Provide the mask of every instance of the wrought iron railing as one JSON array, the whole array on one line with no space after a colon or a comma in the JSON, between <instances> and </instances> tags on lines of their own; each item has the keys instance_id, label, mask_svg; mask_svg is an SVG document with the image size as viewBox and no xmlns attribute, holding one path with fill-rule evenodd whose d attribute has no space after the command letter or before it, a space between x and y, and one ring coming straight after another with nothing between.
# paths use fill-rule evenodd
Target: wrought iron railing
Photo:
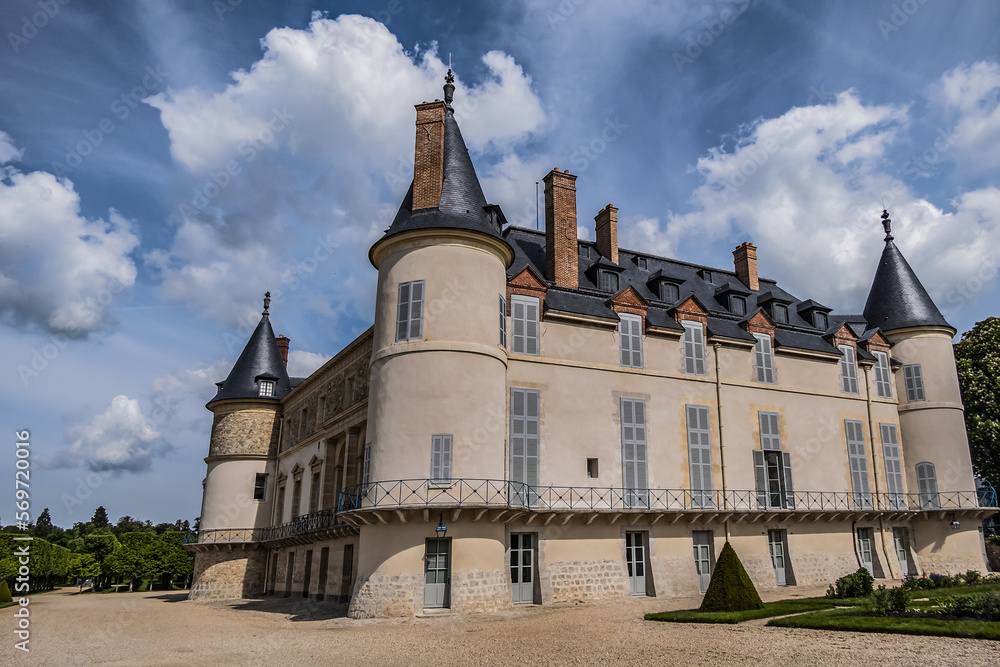
<instances>
[{"instance_id":1,"label":"wrought iron railing","mask_svg":"<svg viewBox=\"0 0 1000 667\"><path fill-rule=\"evenodd\" d=\"M801 491L779 495L753 490L712 491L677 489L640 489L550 486L530 486L519 482L479 479L456 479L447 484L424 479L373 482L348 488L341 493L338 502L338 511L439 506L468 506L549 510L627 510L670 511L711 510L753 511L773 509L820 511L898 510L903 511L970 509L980 508L976 492L944 492L933 494L826 492Z\"/></svg>"},{"instance_id":2,"label":"wrought iron railing","mask_svg":"<svg viewBox=\"0 0 1000 667\"><path fill-rule=\"evenodd\" d=\"M201 544L224 543L249 542L257 541L255 529L214 529L212 530L202 530L196 533L188 533L185 537L184 544L196 543Z\"/></svg>"},{"instance_id":3,"label":"wrought iron railing","mask_svg":"<svg viewBox=\"0 0 1000 667\"><path fill-rule=\"evenodd\" d=\"M289 522L275 526L258 529L258 540L264 542L282 539L297 535L329 529L345 524L337 518L335 509L326 509L295 517Z\"/></svg>"}]
</instances>

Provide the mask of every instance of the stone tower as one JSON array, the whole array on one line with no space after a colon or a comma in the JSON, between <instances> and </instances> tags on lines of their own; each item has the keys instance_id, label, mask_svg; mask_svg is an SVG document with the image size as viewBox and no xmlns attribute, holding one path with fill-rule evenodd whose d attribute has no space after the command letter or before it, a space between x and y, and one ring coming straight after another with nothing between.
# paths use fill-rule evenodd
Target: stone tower
<instances>
[{"instance_id":1,"label":"stone tower","mask_svg":"<svg viewBox=\"0 0 1000 667\"><path fill-rule=\"evenodd\" d=\"M217 395L205 406L214 413L201 514L199 540L190 599L244 597L262 592L266 554L253 539L253 530L269 526L274 484L274 461L277 454L281 416L280 400L292 389L286 369L287 345L279 345L270 323L268 311L270 293L264 298L264 310L260 321L226 380L218 384ZM211 545L217 542L227 550L214 550ZM212 540L224 534L226 540Z\"/></svg>"}]
</instances>

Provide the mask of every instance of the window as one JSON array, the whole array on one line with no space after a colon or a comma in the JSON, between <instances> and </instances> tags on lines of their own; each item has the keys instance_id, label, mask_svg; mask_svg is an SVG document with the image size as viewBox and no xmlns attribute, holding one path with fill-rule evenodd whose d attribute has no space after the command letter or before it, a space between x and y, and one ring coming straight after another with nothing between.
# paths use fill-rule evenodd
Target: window
<instances>
[{"instance_id":1,"label":"window","mask_svg":"<svg viewBox=\"0 0 1000 667\"><path fill-rule=\"evenodd\" d=\"M875 373L876 393L879 398L891 398L892 396L888 356L885 352L875 351L874 355L877 361L875 368Z\"/></svg>"},{"instance_id":2,"label":"window","mask_svg":"<svg viewBox=\"0 0 1000 667\"><path fill-rule=\"evenodd\" d=\"M453 434L436 434L432 436L431 469L430 481L435 484L447 484L451 482L452 453L453 438Z\"/></svg>"},{"instance_id":3,"label":"window","mask_svg":"<svg viewBox=\"0 0 1000 667\"><path fill-rule=\"evenodd\" d=\"M683 348L685 367L685 372L690 374L705 375L704 331L703 326L700 322L686 320L682 322L684 330L683 341Z\"/></svg>"},{"instance_id":4,"label":"window","mask_svg":"<svg viewBox=\"0 0 1000 667\"><path fill-rule=\"evenodd\" d=\"M647 563L646 554L648 550L646 537L648 533L642 532L625 532L625 543L626 563L631 595L636 596L642 596L647 595L647 586L646 577Z\"/></svg>"},{"instance_id":5,"label":"window","mask_svg":"<svg viewBox=\"0 0 1000 667\"><path fill-rule=\"evenodd\" d=\"M511 295L513 338L513 352L518 353L537 356L539 352L539 302L537 298L518 295Z\"/></svg>"},{"instance_id":6,"label":"window","mask_svg":"<svg viewBox=\"0 0 1000 667\"><path fill-rule=\"evenodd\" d=\"M318 469L312 473L310 487L309 512L310 514L317 511L319 508L319 504L321 488L321 473Z\"/></svg>"},{"instance_id":7,"label":"window","mask_svg":"<svg viewBox=\"0 0 1000 667\"><path fill-rule=\"evenodd\" d=\"M274 397L275 382L271 380L259 380L259 396L264 397Z\"/></svg>"},{"instance_id":8,"label":"window","mask_svg":"<svg viewBox=\"0 0 1000 667\"><path fill-rule=\"evenodd\" d=\"M788 307L784 304L776 304L773 305L772 312L772 317L775 323L788 323Z\"/></svg>"},{"instance_id":9,"label":"window","mask_svg":"<svg viewBox=\"0 0 1000 667\"><path fill-rule=\"evenodd\" d=\"M422 338L422 321L424 294L424 280L403 283L399 284L398 295L396 341Z\"/></svg>"},{"instance_id":10,"label":"window","mask_svg":"<svg viewBox=\"0 0 1000 667\"><path fill-rule=\"evenodd\" d=\"M641 257L637 257L637 265L639 269L643 270L647 270L648 266L647 262L647 258Z\"/></svg>"},{"instance_id":11,"label":"window","mask_svg":"<svg viewBox=\"0 0 1000 667\"><path fill-rule=\"evenodd\" d=\"M600 284L600 289L605 292L614 293L618 292L619 278L615 272L603 270L599 272Z\"/></svg>"},{"instance_id":12,"label":"window","mask_svg":"<svg viewBox=\"0 0 1000 667\"><path fill-rule=\"evenodd\" d=\"M915 465L918 485L919 497L919 505L921 510L936 509L940 509L940 501L938 495L935 466L930 462L922 462Z\"/></svg>"},{"instance_id":13,"label":"window","mask_svg":"<svg viewBox=\"0 0 1000 667\"><path fill-rule=\"evenodd\" d=\"M328 401L326 396L319 396L319 413L321 422L325 421L328 416Z\"/></svg>"},{"instance_id":14,"label":"window","mask_svg":"<svg viewBox=\"0 0 1000 667\"><path fill-rule=\"evenodd\" d=\"M293 486L292 498L291 515L293 519L301 514L301 509L302 478L300 474L294 479Z\"/></svg>"},{"instance_id":15,"label":"window","mask_svg":"<svg viewBox=\"0 0 1000 667\"><path fill-rule=\"evenodd\" d=\"M886 471L888 499L891 509L906 509L902 472L896 426L895 424L880 423L880 431L883 448L885 471Z\"/></svg>"},{"instance_id":16,"label":"window","mask_svg":"<svg viewBox=\"0 0 1000 667\"><path fill-rule=\"evenodd\" d=\"M857 372L855 357L855 351L853 347L846 345L838 346L842 353L842 358L840 364L840 375L842 386L842 391L846 393L857 394L859 391L858 387Z\"/></svg>"},{"instance_id":17,"label":"window","mask_svg":"<svg viewBox=\"0 0 1000 667\"><path fill-rule=\"evenodd\" d=\"M711 580L712 566L714 562L714 556L712 552L712 548L714 540L713 531L692 531L692 536L694 556L699 582L700 589L702 593L706 592Z\"/></svg>"},{"instance_id":18,"label":"window","mask_svg":"<svg viewBox=\"0 0 1000 667\"><path fill-rule=\"evenodd\" d=\"M774 374L774 366L771 336L767 334L757 333L753 334L756 339L755 350L755 359L756 381L763 383L774 383L775 379Z\"/></svg>"},{"instance_id":19,"label":"window","mask_svg":"<svg viewBox=\"0 0 1000 667\"><path fill-rule=\"evenodd\" d=\"M598 459L596 458L587 458L587 477L593 479L598 478L599 474Z\"/></svg>"},{"instance_id":20,"label":"window","mask_svg":"<svg viewBox=\"0 0 1000 667\"><path fill-rule=\"evenodd\" d=\"M254 500L261 501L265 500L266 490L266 486L268 475L265 473L256 473L254 486L253 497Z\"/></svg>"},{"instance_id":21,"label":"window","mask_svg":"<svg viewBox=\"0 0 1000 667\"><path fill-rule=\"evenodd\" d=\"M908 402L921 401L925 401L924 385L923 387L921 364L903 365L905 388L906 386L906 398Z\"/></svg>"},{"instance_id":22,"label":"window","mask_svg":"<svg viewBox=\"0 0 1000 667\"><path fill-rule=\"evenodd\" d=\"M813 318L815 327L823 331L827 330L829 326L828 321L828 317L826 313L817 311L814 314Z\"/></svg>"},{"instance_id":23,"label":"window","mask_svg":"<svg viewBox=\"0 0 1000 667\"><path fill-rule=\"evenodd\" d=\"M857 537L857 542L858 556L861 567L865 568L873 577L881 578L881 570L876 574L876 559L873 536L871 528L858 528L856 533Z\"/></svg>"},{"instance_id":24,"label":"window","mask_svg":"<svg viewBox=\"0 0 1000 667\"><path fill-rule=\"evenodd\" d=\"M506 309L505 299L503 295L499 295L499 342L500 346L506 349L507 343L507 332Z\"/></svg>"},{"instance_id":25,"label":"window","mask_svg":"<svg viewBox=\"0 0 1000 667\"><path fill-rule=\"evenodd\" d=\"M512 388L510 402L511 421L510 430L510 480L522 484L513 489L515 497L511 498L511 504L517 502L527 505L533 504L537 497L537 493L534 489L539 483L539 463L540 395L539 390Z\"/></svg>"},{"instance_id":26,"label":"window","mask_svg":"<svg viewBox=\"0 0 1000 667\"><path fill-rule=\"evenodd\" d=\"M910 575L910 566L908 537L906 533L906 529L901 527L894 527L892 530L894 547L901 574L906 575Z\"/></svg>"},{"instance_id":27,"label":"window","mask_svg":"<svg viewBox=\"0 0 1000 667\"><path fill-rule=\"evenodd\" d=\"M426 540L425 555L425 563L424 608L447 608L449 604L450 554L450 538L431 538Z\"/></svg>"},{"instance_id":28,"label":"window","mask_svg":"<svg viewBox=\"0 0 1000 667\"><path fill-rule=\"evenodd\" d=\"M777 586L794 585L794 579L788 562L786 530L768 530L768 545L776 582Z\"/></svg>"},{"instance_id":29,"label":"window","mask_svg":"<svg viewBox=\"0 0 1000 667\"><path fill-rule=\"evenodd\" d=\"M620 410L621 410L623 478L623 486L625 490L625 503L627 507L636 507L648 505L647 458L645 408L645 400L639 399L621 398Z\"/></svg>"},{"instance_id":30,"label":"window","mask_svg":"<svg viewBox=\"0 0 1000 667\"><path fill-rule=\"evenodd\" d=\"M300 440L306 436L307 432L306 423L307 425L308 412L308 408L302 408L300 416L299 431L298 436Z\"/></svg>"},{"instance_id":31,"label":"window","mask_svg":"<svg viewBox=\"0 0 1000 667\"><path fill-rule=\"evenodd\" d=\"M362 471L362 484L366 492L370 482L371 472L371 456L372 442L367 442L364 448L364 457Z\"/></svg>"},{"instance_id":32,"label":"window","mask_svg":"<svg viewBox=\"0 0 1000 667\"><path fill-rule=\"evenodd\" d=\"M643 368L642 344L642 318L638 316L629 314L620 314L619 334L620 354L621 365L626 367Z\"/></svg>"},{"instance_id":33,"label":"window","mask_svg":"<svg viewBox=\"0 0 1000 667\"><path fill-rule=\"evenodd\" d=\"M872 497L870 493L868 472L862 421L853 420L845 420L845 427L853 493L854 505L855 509L872 509Z\"/></svg>"},{"instance_id":34,"label":"window","mask_svg":"<svg viewBox=\"0 0 1000 667\"><path fill-rule=\"evenodd\" d=\"M679 300L679 287L675 284L667 282L661 282L661 298L663 301L672 303Z\"/></svg>"},{"instance_id":35,"label":"window","mask_svg":"<svg viewBox=\"0 0 1000 667\"><path fill-rule=\"evenodd\" d=\"M286 490L286 486L283 482L278 485L276 493L277 495L276 522L280 524L284 522L284 511Z\"/></svg>"},{"instance_id":36,"label":"window","mask_svg":"<svg viewBox=\"0 0 1000 667\"><path fill-rule=\"evenodd\" d=\"M702 270L701 274L703 279L704 280L709 283L714 283L713 276L712 272L708 270Z\"/></svg>"},{"instance_id":37,"label":"window","mask_svg":"<svg viewBox=\"0 0 1000 667\"><path fill-rule=\"evenodd\" d=\"M734 315L743 316L746 314L746 299L741 296L732 295L730 298L730 310Z\"/></svg>"},{"instance_id":38,"label":"window","mask_svg":"<svg viewBox=\"0 0 1000 667\"><path fill-rule=\"evenodd\" d=\"M780 421L778 413L768 412L759 412L761 449L753 451L756 491L758 507L794 509L794 497L790 459L790 453L781 451L780 430Z\"/></svg>"},{"instance_id":39,"label":"window","mask_svg":"<svg viewBox=\"0 0 1000 667\"><path fill-rule=\"evenodd\" d=\"M583 259L589 259L590 257L589 247L581 244L579 247L579 257Z\"/></svg>"},{"instance_id":40,"label":"window","mask_svg":"<svg viewBox=\"0 0 1000 667\"><path fill-rule=\"evenodd\" d=\"M712 468L709 417L709 410L707 406L691 405L686 405L686 413L689 455L690 483L692 506L696 508L714 507Z\"/></svg>"}]
</instances>

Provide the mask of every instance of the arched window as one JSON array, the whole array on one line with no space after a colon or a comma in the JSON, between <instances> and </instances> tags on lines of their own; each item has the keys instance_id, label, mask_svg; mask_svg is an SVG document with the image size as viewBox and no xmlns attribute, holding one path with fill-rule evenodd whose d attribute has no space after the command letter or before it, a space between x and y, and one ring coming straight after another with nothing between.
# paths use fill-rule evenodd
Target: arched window
<instances>
[{"instance_id":1,"label":"arched window","mask_svg":"<svg viewBox=\"0 0 1000 667\"><path fill-rule=\"evenodd\" d=\"M936 509L940 509L935 467L933 463L929 462L920 462L915 465L919 494L919 505L921 510Z\"/></svg>"}]
</instances>

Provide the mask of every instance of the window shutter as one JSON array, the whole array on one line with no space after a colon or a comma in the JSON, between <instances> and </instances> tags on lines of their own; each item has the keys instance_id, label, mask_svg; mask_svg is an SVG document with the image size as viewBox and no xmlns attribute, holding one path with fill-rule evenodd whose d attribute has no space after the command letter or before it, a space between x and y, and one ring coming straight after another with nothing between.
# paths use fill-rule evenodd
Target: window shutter
<instances>
[{"instance_id":1,"label":"window shutter","mask_svg":"<svg viewBox=\"0 0 1000 667\"><path fill-rule=\"evenodd\" d=\"M922 509L940 509L940 505L936 479L936 472L934 464L929 462L921 462L916 465L916 473L918 484L920 507Z\"/></svg>"},{"instance_id":2,"label":"window shutter","mask_svg":"<svg viewBox=\"0 0 1000 667\"><path fill-rule=\"evenodd\" d=\"M892 508L897 509L905 509L905 500L900 458L895 424L881 423L880 428L887 481L887 490L890 495L889 501Z\"/></svg>"},{"instance_id":3,"label":"window shutter","mask_svg":"<svg viewBox=\"0 0 1000 667\"><path fill-rule=\"evenodd\" d=\"M838 347L842 351L841 369L842 390L846 393L858 394L858 388L857 371L855 359L855 352L852 346L842 345Z\"/></svg>"},{"instance_id":4,"label":"window shutter","mask_svg":"<svg viewBox=\"0 0 1000 667\"><path fill-rule=\"evenodd\" d=\"M642 319L639 317L634 317L631 323L631 336L632 342L631 346L632 352L632 366L638 368L643 368L642 337Z\"/></svg>"},{"instance_id":5,"label":"window shutter","mask_svg":"<svg viewBox=\"0 0 1000 667\"><path fill-rule=\"evenodd\" d=\"M690 469L690 485L694 507L709 507L714 504L711 456L710 433L708 419L708 406L686 405L687 419Z\"/></svg>"},{"instance_id":6,"label":"window shutter","mask_svg":"<svg viewBox=\"0 0 1000 667\"><path fill-rule=\"evenodd\" d=\"M424 294L424 281L416 281L412 283L411 290L410 319L409 338L422 338L422 317Z\"/></svg>"},{"instance_id":7,"label":"window shutter","mask_svg":"<svg viewBox=\"0 0 1000 667\"><path fill-rule=\"evenodd\" d=\"M794 494L792 480L792 473L790 461L790 452L781 452L782 460L782 467L784 478L784 487L786 502L785 509L794 509Z\"/></svg>"},{"instance_id":8,"label":"window shutter","mask_svg":"<svg viewBox=\"0 0 1000 667\"><path fill-rule=\"evenodd\" d=\"M499 324L500 346L506 348L507 344L506 315L506 304L503 295L499 295Z\"/></svg>"},{"instance_id":9,"label":"window shutter","mask_svg":"<svg viewBox=\"0 0 1000 667\"><path fill-rule=\"evenodd\" d=\"M397 321L397 327L396 340L399 341L407 339L409 320L410 283L403 283L399 285L398 292Z\"/></svg>"},{"instance_id":10,"label":"window shutter","mask_svg":"<svg viewBox=\"0 0 1000 667\"><path fill-rule=\"evenodd\" d=\"M511 388L511 395L510 457L511 465L510 480L518 482L525 482L525 444L526 438L525 425L525 396L526 390Z\"/></svg>"},{"instance_id":11,"label":"window shutter","mask_svg":"<svg viewBox=\"0 0 1000 667\"><path fill-rule=\"evenodd\" d=\"M366 489L370 481L371 451L372 443L368 442L365 446L364 451L363 474L363 485Z\"/></svg>"},{"instance_id":12,"label":"window shutter","mask_svg":"<svg viewBox=\"0 0 1000 667\"><path fill-rule=\"evenodd\" d=\"M452 435L446 434L438 434L432 436L432 451L431 480L435 482L451 482Z\"/></svg>"},{"instance_id":13,"label":"window shutter","mask_svg":"<svg viewBox=\"0 0 1000 667\"><path fill-rule=\"evenodd\" d=\"M647 470L647 455L645 405L644 400L621 398L623 485L626 490L626 505L631 506L646 502L648 485Z\"/></svg>"},{"instance_id":14,"label":"window shutter","mask_svg":"<svg viewBox=\"0 0 1000 667\"><path fill-rule=\"evenodd\" d=\"M526 343L525 354L539 355L539 334L538 330L539 326L539 308L537 299L532 302L526 304Z\"/></svg>"},{"instance_id":15,"label":"window shutter","mask_svg":"<svg viewBox=\"0 0 1000 667\"><path fill-rule=\"evenodd\" d=\"M539 483L539 455L540 395L538 390L511 388L510 476L511 482L518 482L529 487L536 487ZM531 488L526 491L526 495L522 498L523 502L533 503L538 493ZM523 493L521 489L514 489L518 495Z\"/></svg>"},{"instance_id":16,"label":"window shutter","mask_svg":"<svg viewBox=\"0 0 1000 667\"><path fill-rule=\"evenodd\" d=\"M441 479L451 482L452 451L453 439L453 435L442 435L441 467Z\"/></svg>"},{"instance_id":17,"label":"window shutter","mask_svg":"<svg viewBox=\"0 0 1000 667\"><path fill-rule=\"evenodd\" d=\"M619 331L620 359L621 366L631 366L631 348L630 321L624 316L620 316Z\"/></svg>"},{"instance_id":18,"label":"window shutter","mask_svg":"<svg viewBox=\"0 0 1000 667\"><path fill-rule=\"evenodd\" d=\"M684 333L684 342L685 372L692 374L705 375L703 325L699 322L695 322L683 321Z\"/></svg>"},{"instance_id":19,"label":"window shutter","mask_svg":"<svg viewBox=\"0 0 1000 667\"><path fill-rule=\"evenodd\" d=\"M877 363L875 367L876 392L878 397L885 398L892 398L889 370L888 356L883 352L875 352Z\"/></svg>"},{"instance_id":20,"label":"window shutter","mask_svg":"<svg viewBox=\"0 0 1000 667\"><path fill-rule=\"evenodd\" d=\"M766 508L768 504L767 479L765 465L765 456L764 451L756 449L752 451L753 456L755 484L758 508Z\"/></svg>"},{"instance_id":21,"label":"window shutter","mask_svg":"<svg viewBox=\"0 0 1000 667\"><path fill-rule=\"evenodd\" d=\"M847 440L851 477L855 506L859 508L870 509L872 505L872 501L869 489L869 482L862 422L855 420L845 420L845 428Z\"/></svg>"},{"instance_id":22,"label":"window shutter","mask_svg":"<svg viewBox=\"0 0 1000 667\"><path fill-rule=\"evenodd\" d=\"M756 375L758 382L767 383L774 383L773 354L770 335L764 334L759 334L753 334L757 340L755 348Z\"/></svg>"},{"instance_id":23,"label":"window shutter","mask_svg":"<svg viewBox=\"0 0 1000 667\"><path fill-rule=\"evenodd\" d=\"M539 485L539 428L540 424L539 413L539 392L535 390L526 390L526 445L525 449L526 469L526 476L525 481L532 487Z\"/></svg>"},{"instance_id":24,"label":"window shutter","mask_svg":"<svg viewBox=\"0 0 1000 667\"><path fill-rule=\"evenodd\" d=\"M513 342L512 349L514 353L525 353L525 303L513 296L511 304L512 308Z\"/></svg>"},{"instance_id":25,"label":"window shutter","mask_svg":"<svg viewBox=\"0 0 1000 667\"><path fill-rule=\"evenodd\" d=\"M921 401L925 400L922 378L922 370L919 364L910 365L904 366L904 378L906 387L907 401Z\"/></svg>"},{"instance_id":26,"label":"window shutter","mask_svg":"<svg viewBox=\"0 0 1000 667\"><path fill-rule=\"evenodd\" d=\"M776 451L781 449L779 417L778 413L764 412L759 412L760 436L762 449Z\"/></svg>"}]
</instances>

